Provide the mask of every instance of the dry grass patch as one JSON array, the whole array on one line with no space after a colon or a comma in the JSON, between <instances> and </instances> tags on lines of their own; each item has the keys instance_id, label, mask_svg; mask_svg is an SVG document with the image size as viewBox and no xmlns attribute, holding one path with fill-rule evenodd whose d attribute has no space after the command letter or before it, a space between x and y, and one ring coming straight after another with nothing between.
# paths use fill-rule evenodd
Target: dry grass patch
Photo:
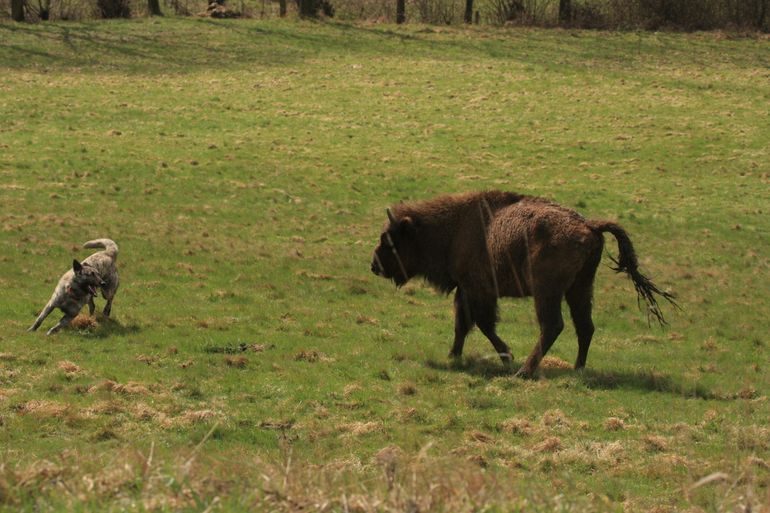
<instances>
[{"instance_id":1,"label":"dry grass patch","mask_svg":"<svg viewBox=\"0 0 770 513\"><path fill-rule=\"evenodd\" d=\"M750 450L760 452L767 451L770 447L770 428L762 427L755 425L736 427L733 430L733 438L737 447L742 450Z\"/></svg>"},{"instance_id":2,"label":"dry grass patch","mask_svg":"<svg viewBox=\"0 0 770 513\"><path fill-rule=\"evenodd\" d=\"M13 361L17 359L17 358L14 354L6 352L0 352L0 361Z\"/></svg>"},{"instance_id":3,"label":"dry grass patch","mask_svg":"<svg viewBox=\"0 0 770 513\"><path fill-rule=\"evenodd\" d=\"M157 356L153 356L141 354L136 356L136 361L147 364L147 365L151 365L158 361L159 358Z\"/></svg>"},{"instance_id":4,"label":"dry grass patch","mask_svg":"<svg viewBox=\"0 0 770 513\"><path fill-rule=\"evenodd\" d=\"M44 400L32 400L17 406L17 412L21 415L32 415L38 418L61 418L71 409L70 405L54 401Z\"/></svg>"},{"instance_id":5,"label":"dry grass patch","mask_svg":"<svg viewBox=\"0 0 770 513\"><path fill-rule=\"evenodd\" d=\"M75 330L84 330L96 328L99 324L96 318L83 313L76 316L70 323L68 327Z\"/></svg>"},{"instance_id":6,"label":"dry grass patch","mask_svg":"<svg viewBox=\"0 0 770 513\"><path fill-rule=\"evenodd\" d=\"M64 360L58 363L57 366L58 368L66 373L71 374L79 373L83 369L76 364L72 362Z\"/></svg>"},{"instance_id":7,"label":"dry grass patch","mask_svg":"<svg viewBox=\"0 0 770 513\"><path fill-rule=\"evenodd\" d=\"M426 419L425 417L420 411L413 407L406 407L408 408L398 409L394 411L394 417L400 422L420 422Z\"/></svg>"},{"instance_id":8,"label":"dry grass patch","mask_svg":"<svg viewBox=\"0 0 770 513\"><path fill-rule=\"evenodd\" d=\"M536 431L535 427L528 420L519 418L511 418L501 422L498 427L502 432L519 435L528 436Z\"/></svg>"},{"instance_id":9,"label":"dry grass patch","mask_svg":"<svg viewBox=\"0 0 770 513\"><path fill-rule=\"evenodd\" d=\"M106 380L98 384L94 385L88 389L89 394L104 391L113 392L126 395L150 395L151 392L148 388L141 384L133 382L129 382L125 384L121 384L110 380Z\"/></svg>"},{"instance_id":10,"label":"dry grass patch","mask_svg":"<svg viewBox=\"0 0 770 513\"><path fill-rule=\"evenodd\" d=\"M573 447L568 447L558 452L555 462L571 464L578 463L584 466L592 468L616 468L627 459L625 448L620 441L604 443L602 442L580 443Z\"/></svg>"},{"instance_id":11,"label":"dry grass patch","mask_svg":"<svg viewBox=\"0 0 770 513\"><path fill-rule=\"evenodd\" d=\"M407 396L411 396L417 394L417 389L415 384L409 382L398 384L397 391L399 395Z\"/></svg>"},{"instance_id":12,"label":"dry grass patch","mask_svg":"<svg viewBox=\"0 0 770 513\"><path fill-rule=\"evenodd\" d=\"M221 413L208 409L203 410L187 411L177 418L178 422L185 425L189 425L196 424L208 421L212 419L222 417Z\"/></svg>"},{"instance_id":13,"label":"dry grass patch","mask_svg":"<svg viewBox=\"0 0 770 513\"><path fill-rule=\"evenodd\" d=\"M239 368L244 368L248 365L248 360L245 356L240 355L236 356L226 356L224 359L226 365L230 367Z\"/></svg>"},{"instance_id":14,"label":"dry grass patch","mask_svg":"<svg viewBox=\"0 0 770 513\"><path fill-rule=\"evenodd\" d=\"M12 388L0 388L0 401L4 400L18 392L18 389Z\"/></svg>"},{"instance_id":15,"label":"dry grass patch","mask_svg":"<svg viewBox=\"0 0 770 513\"><path fill-rule=\"evenodd\" d=\"M546 452L553 453L561 450L562 446L562 442L560 438L556 437L549 437L539 443L535 444L532 448L532 452Z\"/></svg>"},{"instance_id":16,"label":"dry grass patch","mask_svg":"<svg viewBox=\"0 0 770 513\"><path fill-rule=\"evenodd\" d=\"M558 409L553 409L545 412L542 417L541 422L542 425L553 430L557 430L570 429L572 422L562 410Z\"/></svg>"},{"instance_id":17,"label":"dry grass patch","mask_svg":"<svg viewBox=\"0 0 770 513\"><path fill-rule=\"evenodd\" d=\"M104 400L102 401L97 401L84 411L88 415L113 415L127 411L125 405L120 402L113 400Z\"/></svg>"},{"instance_id":18,"label":"dry grass patch","mask_svg":"<svg viewBox=\"0 0 770 513\"><path fill-rule=\"evenodd\" d=\"M648 452L662 452L668 449L668 442L664 437L657 435L646 435L642 440L644 445L644 449Z\"/></svg>"},{"instance_id":19,"label":"dry grass patch","mask_svg":"<svg viewBox=\"0 0 770 513\"><path fill-rule=\"evenodd\" d=\"M346 384L343 390L343 396L347 397L352 394L360 391L363 389L362 386L356 383Z\"/></svg>"},{"instance_id":20,"label":"dry grass patch","mask_svg":"<svg viewBox=\"0 0 770 513\"><path fill-rule=\"evenodd\" d=\"M553 356L545 356L541 361L540 368L545 369L572 369L573 365L566 361L560 358Z\"/></svg>"},{"instance_id":21,"label":"dry grass patch","mask_svg":"<svg viewBox=\"0 0 770 513\"><path fill-rule=\"evenodd\" d=\"M626 429L625 423L623 420L617 417L609 417L603 422L603 426L606 431L617 431Z\"/></svg>"},{"instance_id":22,"label":"dry grass patch","mask_svg":"<svg viewBox=\"0 0 770 513\"><path fill-rule=\"evenodd\" d=\"M136 420L147 421L155 420L164 425L169 418L164 414L144 403L140 402L131 406L131 414Z\"/></svg>"},{"instance_id":23,"label":"dry grass patch","mask_svg":"<svg viewBox=\"0 0 770 513\"><path fill-rule=\"evenodd\" d=\"M334 360L323 353L313 349L311 350L301 350L294 355L293 358L296 361L303 361L311 363L322 362L330 362Z\"/></svg>"},{"instance_id":24,"label":"dry grass patch","mask_svg":"<svg viewBox=\"0 0 770 513\"><path fill-rule=\"evenodd\" d=\"M354 436L360 436L380 431L384 428L382 422L373 421L368 422L354 422L341 424L337 426L338 431Z\"/></svg>"},{"instance_id":25,"label":"dry grass patch","mask_svg":"<svg viewBox=\"0 0 770 513\"><path fill-rule=\"evenodd\" d=\"M488 434L481 431L475 430L466 433L466 437L473 442L481 444L489 444L494 442L494 437Z\"/></svg>"}]
</instances>

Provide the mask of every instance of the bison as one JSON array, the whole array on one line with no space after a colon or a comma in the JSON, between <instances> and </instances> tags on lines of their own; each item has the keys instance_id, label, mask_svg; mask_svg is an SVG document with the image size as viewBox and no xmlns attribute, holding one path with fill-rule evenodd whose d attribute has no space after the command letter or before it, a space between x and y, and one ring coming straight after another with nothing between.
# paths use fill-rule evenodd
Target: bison
<instances>
[{"instance_id":1,"label":"bison","mask_svg":"<svg viewBox=\"0 0 770 513\"><path fill-rule=\"evenodd\" d=\"M629 236L619 224L610 221L588 220L576 212L543 198L498 191L488 191L441 196L430 200L398 204L387 210L388 219L374 252L371 269L374 274L392 280L398 288L414 277L422 277L439 291L449 294L454 290L455 330L450 357L460 358L466 336L475 324L490 341L505 364L512 360L509 348L496 332L498 297L533 297L540 331L539 339L517 376L532 376L542 359L563 329L561 302L566 297L578 338L578 351L575 368L584 368L594 329L591 313L594 277L603 251L603 232L609 232L616 238L619 251L614 270L627 273L634 285L640 302L645 301L649 316L666 323L655 296L660 296L676 306L672 296L661 290L639 271L637 258Z\"/></svg>"}]
</instances>

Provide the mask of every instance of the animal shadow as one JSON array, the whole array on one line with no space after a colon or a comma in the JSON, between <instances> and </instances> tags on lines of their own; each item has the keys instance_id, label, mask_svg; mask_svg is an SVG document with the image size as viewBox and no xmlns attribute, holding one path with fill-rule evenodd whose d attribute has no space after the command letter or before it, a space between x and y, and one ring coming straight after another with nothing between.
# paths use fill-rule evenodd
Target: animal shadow
<instances>
[{"instance_id":1,"label":"animal shadow","mask_svg":"<svg viewBox=\"0 0 770 513\"><path fill-rule=\"evenodd\" d=\"M491 357L483 357L475 355L468 355L456 360L450 359L442 361L431 358L426 360L425 365L432 369L453 372L459 372L487 378L492 378L506 376L512 376L519 367L515 364L508 366L503 365L497 356Z\"/></svg>"},{"instance_id":2,"label":"animal shadow","mask_svg":"<svg viewBox=\"0 0 770 513\"><path fill-rule=\"evenodd\" d=\"M625 370L609 371L593 369L584 369L577 371L571 368L561 367L542 367L537 371L539 379L554 380L573 377L579 379L586 388L594 390L620 390L627 389L674 394L680 396L708 400L726 400L725 395L711 390L699 383L687 383L655 370ZM432 359L426 360L426 366L433 369L451 372L460 372L489 379L498 377L513 376L520 366L515 363L507 368L496 357L484 357L469 355L460 360L449 360L443 361Z\"/></svg>"},{"instance_id":3,"label":"animal shadow","mask_svg":"<svg viewBox=\"0 0 770 513\"><path fill-rule=\"evenodd\" d=\"M78 325L76 321L82 317L76 318L73 322L72 329L86 337L100 339L115 336L128 335L138 333L141 329L139 325L135 324L124 324L117 320L111 317L105 317L98 313L95 317L87 317L88 320L83 321L82 325Z\"/></svg>"},{"instance_id":4,"label":"animal shadow","mask_svg":"<svg viewBox=\"0 0 770 513\"><path fill-rule=\"evenodd\" d=\"M587 388L595 390L618 390L629 389L653 392L667 393L685 397L712 400L721 400L726 398L721 394L713 391L699 383L688 383L675 379L668 375L652 369L630 370L613 370L585 369L578 371L562 368L542 369L541 371L543 376L549 379L556 379L563 376L578 375L580 380Z\"/></svg>"}]
</instances>

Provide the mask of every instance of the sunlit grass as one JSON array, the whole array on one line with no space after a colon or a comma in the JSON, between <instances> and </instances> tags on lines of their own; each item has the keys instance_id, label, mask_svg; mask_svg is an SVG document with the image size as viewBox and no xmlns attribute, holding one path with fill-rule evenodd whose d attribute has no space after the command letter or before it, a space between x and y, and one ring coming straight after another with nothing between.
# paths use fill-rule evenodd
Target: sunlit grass
<instances>
[{"instance_id":1,"label":"sunlit grass","mask_svg":"<svg viewBox=\"0 0 770 513\"><path fill-rule=\"evenodd\" d=\"M146 508L207 508L217 498L225 508L247 510L256 503L291 510L293 504L344 510L343 500L357 494L361 511L379 504L460 511L488 504L507 510L597 509L670 510L767 501L768 477L768 215L768 51L766 40L726 40L713 35L631 34L274 22L161 19L107 23L0 25L0 284L5 292L0 318L0 506L102 510L138 499ZM644 268L659 285L674 292L684 311L666 310L669 330L648 326L629 282L602 265L597 278L594 320L598 328L584 373L569 370L578 347L570 325L557 341L538 381L515 380L498 362L488 341L475 332L459 365L446 361L452 335L451 301L416 282L399 291L369 272L369 261L389 203L486 187L551 197L591 218L615 218L629 230ZM73 257L83 258L82 241L111 236L120 246L121 284L112 319L52 337L24 333ZM520 364L537 338L531 301L502 301L500 331ZM729 476L689 490L699 479L717 471ZM410 472L440 491L411 488ZM395 451L395 477L388 474L388 451Z\"/></svg>"}]
</instances>

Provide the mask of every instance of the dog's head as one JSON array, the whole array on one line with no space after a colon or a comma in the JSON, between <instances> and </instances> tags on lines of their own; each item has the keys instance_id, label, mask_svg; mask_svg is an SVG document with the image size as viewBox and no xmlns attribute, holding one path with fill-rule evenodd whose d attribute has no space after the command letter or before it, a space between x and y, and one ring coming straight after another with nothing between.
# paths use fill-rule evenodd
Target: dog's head
<instances>
[{"instance_id":1,"label":"dog's head","mask_svg":"<svg viewBox=\"0 0 770 513\"><path fill-rule=\"evenodd\" d=\"M103 287L105 284L97 269L87 264L82 264L76 260L73 260L73 267L74 277L71 285L72 289L93 295L96 295L98 287Z\"/></svg>"}]
</instances>

